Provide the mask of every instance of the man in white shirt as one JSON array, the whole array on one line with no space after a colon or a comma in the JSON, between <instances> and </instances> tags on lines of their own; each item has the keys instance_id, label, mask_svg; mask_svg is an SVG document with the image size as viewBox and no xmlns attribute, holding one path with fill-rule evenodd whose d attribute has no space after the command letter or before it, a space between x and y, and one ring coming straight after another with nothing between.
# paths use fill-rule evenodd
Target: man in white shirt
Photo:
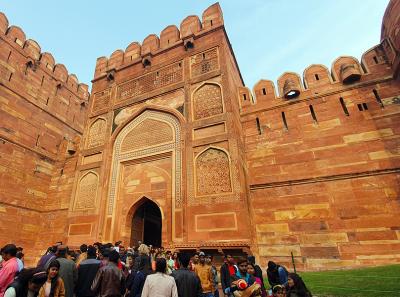
<instances>
[{"instance_id":1,"label":"man in white shirt","mask_svg":"<svg viewBox=\"0 0 400 297\"><path fill-rule=\"evenodd\" d=\"M148 275L146 278L141 297L178 297L177 287L175 281L173 277L166 274L167 263L165 258L156 258L156 274Z\"/></svg>"}]
</instances>

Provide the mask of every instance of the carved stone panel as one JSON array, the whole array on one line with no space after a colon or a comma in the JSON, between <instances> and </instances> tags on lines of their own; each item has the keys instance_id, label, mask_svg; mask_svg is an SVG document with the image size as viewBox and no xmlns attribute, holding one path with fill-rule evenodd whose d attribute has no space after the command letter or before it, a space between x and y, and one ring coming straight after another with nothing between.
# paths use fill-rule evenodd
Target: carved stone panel
<instances>
[{"instance_id":1,"label":"carved stone panel","mask_svg":"<svg viewBox=\"0 0 400 297\"><path fill-rule=\"evenodd\" d=\"M119 85L117 91L117 101L122 101L127 99L136 97L159 88L170 85L174 83L181 82L183 79L183 67L182 62L179 62L166 66L156 71L151 72L143 75L142 76L126 82Z\"/></svg>"},{"instance_id":2,"label":"carved stone panel","mask_svg":"<svg viewBox=\"0 0 400 297\"><path fill-rule=\"evenodd\" d=\"M111 98L111 89L106 89L106 90L99 92L95 93L93 97L94 97L93 100L92 112L96 112L103 109L105 109L110 106L109 105Z\"/></svg>"},{"instance_id":3,"label":"carved stone panel","mask_svg":"<svg viewBox=\"0 0 400 297\"><path fill-rule=\"evenodd\" d=\"M223 150L213 148L209 148L198 156L196 160L196 192L198 196L206 195L210 195L228 192L232 192L229 157Z\"/></svg>"},{"instance_id":4,"label":"carved stone panel","mask_svg":"<svg viewBox=\"0 0 400 297\"><path fill-rule=\"evenodd\" d=\"M191 69L191 76L194 77L219 69L218 52L218 48L214 48L209 50L195 55L191 57L190 63Z\"/></svg>"},{"instance_id":5,"label":"carved stone panel","mask_svg":"<svg viewBox=\"0 0 400 297\"><path fill-rule=\"evenodd\" d=\"M222 95L220 86L215 84L207 83L202 86L196 90L193 96L193 115L195 120L205 118L223 113L223 106Z\"/></svg>"},{"instance_id":6,"label":"carved stone panel","mask_svg":"<svg viewBox=\"0 0 400 297\"><path fill-rule=\"evenodd\" d=\"M95 207L99 179L98 175L91 171L89 171L81 177L78 183L76 192L74 210L84 210L96 208Z\"/></svg>"},{"instance_id":7,"label":"carved stone panel","mask_svg":"<svg viewBox=\"0 0 400 297\"><path fill-rule=\"evenodd\" d=\"M121 153L135 150L142 149L156 145L171 142L174 140L173 131L171 126L167 123L153 119L146 119L140 123L126 135L121 145Z\"/></svg>"},{"instance_id":8,"label":"carved stone panel","mask_svg":"<svg viewBox=\"0 0 400 297\"><path fill-rule=\"evenodd\" d=\"M87 139L87 143L86 148L91 148L99 146L104 144L107 128L105 119L100 118L95 121L92 124L89 129Z\"/></svg>"}]
</instances>

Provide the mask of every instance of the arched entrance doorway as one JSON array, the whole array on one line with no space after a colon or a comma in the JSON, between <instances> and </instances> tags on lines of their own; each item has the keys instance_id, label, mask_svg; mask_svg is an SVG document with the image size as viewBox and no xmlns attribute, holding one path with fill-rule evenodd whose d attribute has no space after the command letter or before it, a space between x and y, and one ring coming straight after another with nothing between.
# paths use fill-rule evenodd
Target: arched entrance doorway
<instances>
[{"instance_id":1,"label":"arched entrance doorway","mask_svg":"<svg viewBox=\"0 0 400 297\"><path fill-rule=\"evenodd\" d=\"M143 243L157 247L161 247L162 221L162 217L161 212L157 204L152 201L146 198L144 202L138 207L133 215L132 219L131 236L131 246L137 246L139 240Z\"/></svg>"}]
</instances>

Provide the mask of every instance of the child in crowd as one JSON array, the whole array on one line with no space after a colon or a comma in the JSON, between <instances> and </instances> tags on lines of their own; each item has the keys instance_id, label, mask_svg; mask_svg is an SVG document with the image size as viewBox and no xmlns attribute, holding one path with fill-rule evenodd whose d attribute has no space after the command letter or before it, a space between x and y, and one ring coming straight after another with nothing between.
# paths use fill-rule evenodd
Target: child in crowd
<instances>
[{"instance_id":1,"label":"child in crowd","mask_svg":"<svg viewBox=\"0 0 400 297\"><path fill-rule=\"evenodd\" d=\"M272 289L272 296L275 297L286 297L286 290L284 286L280 285L275 285Z\"/></svg>"}]
</instances>

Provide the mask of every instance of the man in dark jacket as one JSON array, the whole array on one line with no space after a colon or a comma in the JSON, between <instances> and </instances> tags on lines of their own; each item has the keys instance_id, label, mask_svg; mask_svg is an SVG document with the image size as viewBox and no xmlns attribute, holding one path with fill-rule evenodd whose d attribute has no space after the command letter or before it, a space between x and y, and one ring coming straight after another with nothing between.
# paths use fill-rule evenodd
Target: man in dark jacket
<instances>
[{"instance_id":1,"label":"man in dark jacket","mask_svg":"<svg viewBox=\"0 0 400 297\"><path fill-rule=\"evenodd\" d=\"M64 245L59 245L57 248L57 259L60 264L59 275L62 279L64 281L65 293L65 297L73 297L74 295L74 288L78 277L75 262L71 260L66 258L68 251L68 247Z\"/></svg>"},{"instance_id":2,"label":"man in dark jacket","mask_svg":"<svg viewBox=\"0 0 400 297\"><path fill-rule=\"evenodd\" d=\"M178 256L180 267L178 270L174 270L171 275L175 280L178 292L178 297L202 297L202 289L200 280L197 275L193 272L189 270L190 255L186 253L180 253Z\"/></svg>"},{"instance_id":3,"label":"man in dark jacket","mask_svg":"<svg viewBox=\"0 0 400 297\"><path fill-rule=\"evenodd\" d=\"M125 283L125 279L123 275L121 270L117 267L120 256L118 252L114 250L112 250L109 255L109 261L107 265L100 268L97 273L90 289L95 293L96 296L103 297L111 297L122 296L125 292L126 288Z\"/></svg>"},{"instance_id":4,"label":"man in dark jacket","mask_svg":"<svg viewBox=\"0 0 400 297\"><path fill-rule=\"evenodd\" d=\"M226 288L230 287L231 283L231 277L236 274L238 270L237 265L236 267L234 259L231 254L226 254L225 259L226 257L226 262L221 266L220 273L222 289L224 292Z\"/></svg>"},{"instance_id":5,"label":"man in dark jacket","mask_svg":"<svg viewBox=\"0 0 400 297\"><path fill-rule=\"evenodd\" d=\"M90 245L87 249L87 259L81 262L78 267L78 280L75 288L75 292L77 297L91 297L96 295L91 291L91 285L100 267L101 261L96 259L96 248Z\"/></svg>"},{"instance_id":6,"label":"man in dark jacket","mask_svg":"<svg viewBox=\"0 0 400 297\"><path fill-rule=\"evenodd\" d=\"M269 261L267 271L268 281L273 288L276 285L286 285L288 280L288 271L283 266L279 265L272 261Z\"/></svg>"}]
</instances>

